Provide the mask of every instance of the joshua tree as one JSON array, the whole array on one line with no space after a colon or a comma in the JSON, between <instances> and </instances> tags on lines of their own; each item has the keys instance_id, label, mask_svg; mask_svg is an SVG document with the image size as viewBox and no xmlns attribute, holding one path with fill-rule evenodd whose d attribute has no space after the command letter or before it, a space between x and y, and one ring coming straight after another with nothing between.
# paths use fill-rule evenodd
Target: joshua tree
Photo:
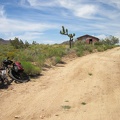
<instances>
[{"instance_id":1,"label":"joshua tree","mask_svg":"<svg viewBox=\"0 0 120 120\"><path fill-rule=\"evenodd\" d=\"M68 29L65 29L63 25L62 27L62 31L61 29L60 34L65 35L66 35L70 38L69 43L71 49L72 46L73 38L75 35L75 33L71 34L68 34Z\"/></svg>"}]
</instances>

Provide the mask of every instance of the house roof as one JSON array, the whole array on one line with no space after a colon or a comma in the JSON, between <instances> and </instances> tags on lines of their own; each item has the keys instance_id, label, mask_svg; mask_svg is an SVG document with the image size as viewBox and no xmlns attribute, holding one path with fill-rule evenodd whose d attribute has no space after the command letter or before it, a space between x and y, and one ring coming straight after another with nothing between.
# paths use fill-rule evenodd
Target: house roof
<instances>
[{"instance_id":1,"label":"house roof","mask_svg":"<svg viewBox=\"0 0 120 120\"><path fill-rule=\"evenodd\" d=\"M99 40L99 38L89 35L86 34L86 35L81 36L76 39L81 39L85 37L87 38L88 37L94 38Z\"/></svg>"}]
</instances>

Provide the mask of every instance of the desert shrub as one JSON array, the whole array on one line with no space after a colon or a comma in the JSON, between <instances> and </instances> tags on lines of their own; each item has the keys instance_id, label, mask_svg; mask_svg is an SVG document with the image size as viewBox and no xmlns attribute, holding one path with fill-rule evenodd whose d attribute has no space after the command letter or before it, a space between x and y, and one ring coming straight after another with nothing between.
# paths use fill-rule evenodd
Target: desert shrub
<instances>
[{"instance_id":1,"label":"desert shrub","mask_svg":"<svg viewBox=\"0 0 120 120\"><path fill-rule=\"evenodd\" d=\"M36 57L36 62L37 66L42 67L44 65L46 57L44 54L39 54L41 55L38 55L37 59Z\"/></svg>"},{"instance_id":2,"label":"desert shrub","mask_svg":"<svg viewBox=\"0 0 120 120\"><path fill-rule=\"evenodd\" d=\"M60 46L62 47L58 46L53 46L49 47L47 52L46 55L48 57L58 56L63 57L61 56L65 55L65 47Z\"/></svg>"},{"instance_id":3,"label":"desert shrub","mask_svg":"<svg viewBox=\"0 0 120 120\"><path fill-rule=\"evenodd\" d=\"M4 57L2 56L0 56L0 68L2 64L2 62L4 59Z\"/></svg>"},{"instance_id":4,"label":"desert shrub","mask_svg":"<svg viewBox=\"0 0 120 120\"><path fill-rule=\"evenodd\" d=\"M103 44L101 45L95 45L95 47L97 50L97 51L101 52L107 50L107 49L111 49L117 46L113 45Z\"/></svg>"},{"instance_id":5,"label":"desert shrub","mask_svg":"<svg viewBox=\"0 0 120 120\"><path fill-rule=\"evenodd\" d=\"M67 54L72 50L70 48L65 48L65 54Z\"/></svg>"},{"instance_id":6,"label":"desert shrub","mask_svg":"<svg viewBox=\"0 0 120 120\"><path fill-rule=\"evenodd\" d=\"M30 55L24 54L26 55L22 55L21 54L20 59L24 61L34 62L34 57Z\"/></svg>"},{"instance_id":7,"label":"desert shrub","mask_svg":"<svg viewBox=\"0 0 120 120\"><path fill-rule=\"evenodd\" d=\"M83 56L85 51L88 49L86 44L81 42L77 42L79 43L76 43L74 48L76 51L77 56L79 57Z\"/></svg>"},{"instance_id":8,"label":"desert shrub","mask_svg":"<svg viewBox=\"0 0 120 120\"><path fill-rule=\"evenodd\" d=\"M61 59L61 57L59 56L55 56L49 59L51 60L49 61L50 63L48 64L52 65L56 65L58 63L62 62Z\"/></svg>"},{"instance_id":9,"label":"desert shrub","mask_svg":"<svg viewBox=\"0 0 120 120\"><path fill-rule=\"evenodd\" d=\"M61 57L60 56L56 56L55 59L56 64L61 62Z\"/></svg>"},{"instance_id":10,"label":"desert shrub","mask_svg":"<svg viewBox=\"0 0 120 120\"><path fill-rule=\"evenodd\" d=\"M91 53L92 53L94 48L92 47L88 47L88 51Z\"/></svg>"},{"instance_id":11,"label":"desert shrub","mask_svg":"<svg viewBox=\"0 0 120 120\"><path fill-rule=\"evenodd\" d=\"M103 45L103 42L101 41L97 41L99 42L95 42L94 45Z\"/></svg>"},{"instance_id":12,"label":"desert shrub","mask_svg":"<svg viewBox=\"0 0 120 120\"><path fill-rule=\"evenodd\" d=\"M7 55L7 57L12 58L10 59L14 58L14 57L16 53L14 52L8 52Z\"/></svg>"},{"instance_id":13,"label":"desert shrub","mask_svg":"<svg viewBox=\"0 0 120 120\"><path fill-rule=\"evenodd\" d=\"M88 51L88 52L92 53L94 48L94 45L89 44L87 45L88 44L84 45L84 51Z\"/></svg>"},{"instance_id":14,"label":"desert shrub","mask_svg":"<svg viewBox=\"0 0 120 120\"><path fill-rule=\"evenodd\" d=\"M66 54L65 49L66 49L63 45L59 46L61 45L51 45L37 44L35 45L33 44L31 45L26 49L23 50L23 49L20 50L18 56L17 54L16 60L21 61L23 61L35 63L36 66L40 67L40 68L44 66L46 59L52 58L53 59L52 62L54 61L55 64L57 64L61 58L62 56Z\"/></svg>"},{"instance_id":15,"label":"desert shrub","mask_svg":"<svg viewBox=\"0 0 120 120\"><path fill-rule=\"evenodd\" d=\"M80 57L84 55L84 51L83 50L79 50L78 52L77 50L77 56Z\"/></svg>"},{"instance_id":16,"label":"desert shrub","mask_svg":"<svg viewBox=\"0 0 120 120\"><path fill-rule=\"evenodd\" d=\"M8 45L4 44L6 45L2 44L4 45L0 45L0 52L2 56L6 56L8 57L10 55L10 56L14 56L16 52L16 51L12 46ZM8 55L8 56L7 56L7 55Z\"/></svg>"},{"instance_id":17,"label":"desert shrub","mask_svg":"<svg viewBox=\"0 0 120 120\"><path fill-rule=\"evenodd\" d=\"M115 47L115 45L105 45L106 49L111 49Z\"/></svg>"},{"instance_id":18,"label":"desert shrub","mask_svg":"<svg viewBox=\"0 0 120 120\"><path fill-rule=\"evenodd\" d=\"M115 47L114 45L108 44L101 42L101 41L94 44L95 45L90 45L83 42L83 41L81 42L75 42L74 44L74 48L73 46L71 50L69 47L69 45L60 45L56 44L52 45L46 44L48 45L40 44L32 44L24 48L20 49L17 48L17 49L9 44L10 45L0 45L0 62L7 58L8 57L10 57L10 59L14 59L16 61L22 61L23 67L24 65L25 71L29 74L39 74L41 72L41 68L48 63L48 65L56 65L56 64L61 62L61 58L65 55L67 54L71 54L73 53L72 51L76 52L77 56L81 57L82 56L87 53L89 53L93 52L94 49L100 51L100 52ZM22 41L21 42L22 44Z\"/></svg>"},{"instance_id":19,"label":"desert shrub","mask_svg":"<svg viewBox=\"0 0 120 120\"><path fill-rule=\"evenodd\" d=\"M22 66L23 66L26 73L30 75L33 75L40 74L41 70L42 69L34 65L30 62L21 61Z\"/></svg>"},{"instance_id":20,"label":"desert shrub","mask_svg":"<svg viewBox=\"0 0 120 120\"><path fill-rule=\"evenodd\" d=\"M100 52L104 51L104 47L102 46L98 46L97 49L98 52Z\"/></svg>"},{"instance_id":21,"label":"desert shrub","mask_svg":"<svg viewBox=\"0 0 120 120\"><path fill-rule=\"evenodd\" d=\"M102 40L103 43L109 45L117 45L119 42L119 38L115 37L111 35Z\"/></svg>"}]
</instances>

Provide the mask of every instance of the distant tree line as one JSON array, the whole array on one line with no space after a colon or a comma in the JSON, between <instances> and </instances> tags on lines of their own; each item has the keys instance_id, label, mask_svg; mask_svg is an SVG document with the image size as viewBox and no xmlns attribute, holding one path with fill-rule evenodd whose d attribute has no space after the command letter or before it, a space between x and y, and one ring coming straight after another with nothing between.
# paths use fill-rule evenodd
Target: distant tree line
<instances>
[{"instance_id":1,"label":"distant tree line","mask_svg":"<svg viewBox=\"0 0 120 120\"><path fill-rule=\"evenodd\" d=\"M30 45L27 40L24 42L20 39L16 37L12 40L10 40L10 44L15 48L17 49L26 48ZM96 44L99 44L113 45L115 45L119 43L119 38L115 37L111 35L110 36L105 38L106 39L103 39ZM74 39L72 39L75 35L76 34L71 35L73 34L68 34L68 30L66 29L67 32L65 32L64 26L63 28L62 26L63 30L59 32L62 34L67 35L70 37L70 42L69 40L70 44L70 49L71 47L71 41ZM34 45L39 44L35 41L33 41L32 44Z\"/></svg>"},{"instance_id":2,"label":"distant tree line","mask_svg":"<svg viewBox=\"0 0 120 120\"><path fill-rule=\"evenodd\" d=\"M14 48L18 49L22 48L26 48L30 45L26 40L25 43L21 40L22 39L18 40L20 39L15 37L14 40L10 40L10 43L13 47L14 45Z\"/></svg>"},{"instance_id":3,"label":"distant tree line","mask_svg":"<svg viewBox=\"0 0 120 120\"><path fill-rule=\"evenodd\" d=\"M107 37L104 39L102 41L103 44L114 45L118 44L119 42L119 38L115 37L111 35L108 37Z\"/></svg>"}]
</instances>

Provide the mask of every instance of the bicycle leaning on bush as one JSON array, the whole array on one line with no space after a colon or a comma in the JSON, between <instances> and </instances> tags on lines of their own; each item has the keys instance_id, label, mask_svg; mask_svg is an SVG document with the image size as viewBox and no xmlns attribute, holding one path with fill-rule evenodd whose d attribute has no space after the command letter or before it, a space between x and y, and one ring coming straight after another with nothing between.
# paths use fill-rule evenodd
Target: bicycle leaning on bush
<instances>
[{"instance_id":1,"label":"bicycle leaning on bush","mask_svg":"<svg viewBox=\"0 0 120 120\"><path fill-rule=\"evenodd\" d=\"M1 77L0 78L2 83L4 84L6 80L8 84L9 82L9 84L13 81L15 81L17 83L21 83L28 82L30 79L28 75L24 72L24 68L22 66L20 62L14 62L10 60L9 59L8 57L7 59L2 62L2 67L0 71L1 71L1 76L0 74ZM8 75L12 80L9 81L8 79Z\"/></svg>"}]
</instances>

